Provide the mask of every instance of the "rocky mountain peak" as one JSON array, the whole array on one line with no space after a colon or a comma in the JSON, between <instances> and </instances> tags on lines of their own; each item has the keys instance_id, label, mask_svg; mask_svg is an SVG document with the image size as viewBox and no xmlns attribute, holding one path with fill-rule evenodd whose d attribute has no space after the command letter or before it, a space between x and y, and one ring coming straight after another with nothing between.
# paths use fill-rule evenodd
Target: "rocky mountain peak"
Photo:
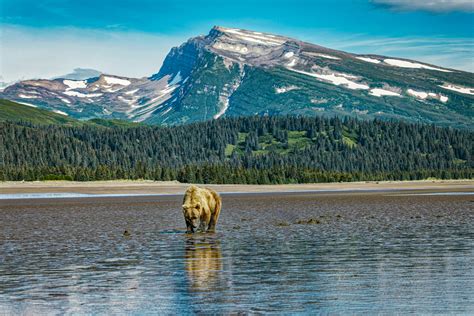
<instances>
[{"instance_id":1,"label":"rocky mountain peak","mask_svg":"<svg viewBox=\"0 0 474 316\"><path fill-rule=\"evenodd\" d=\"M206 47L211 51L235 62L259 66L279 64L278 60L287 52L298 50L298 46L297 42L289 38L272 34L233 28L228 28L219 26L215 26L208 35L210 42Z\"/></svg>"},{"instance_id":2,"label":"rocky mountain peak","mask_svg":"<svg viewBox=\"0 0 474 316\"><path fill-rule=\"evenodd\" d=\"M162 124L176 124L230 116L294 114L300 115L353 116L364 118L397 119L473 128L474 78L471 73L441 67L407 59L368 54L358 55L336 50L278 35L242 29L214 26L207 35L194 37L177 47L171 49L158 73L146 78L137 79L107 74L85 80L58 79L50 80L30 80L19 82L5 88L0 97L15 101L66 113L74 117L83 118L103 117Z\"/></svg>"}]
</instances>

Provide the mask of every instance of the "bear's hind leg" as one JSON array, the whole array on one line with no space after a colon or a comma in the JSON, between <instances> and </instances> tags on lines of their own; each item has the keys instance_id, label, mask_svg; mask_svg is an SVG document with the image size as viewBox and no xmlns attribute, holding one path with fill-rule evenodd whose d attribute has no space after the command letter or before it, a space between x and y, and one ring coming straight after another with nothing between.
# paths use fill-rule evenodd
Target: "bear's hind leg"
<instances>
[{"instance_id":1,"label":"bear's hind leg","mask_svg":"<svg viewBox=\"0 0 474 316\"><path fill-rule=\"evenodd\" d=\"M207 230L209 232L215 232L215 228L216 224L214 220L213 221L212 217Z\"/></svg>"}]
</instances>

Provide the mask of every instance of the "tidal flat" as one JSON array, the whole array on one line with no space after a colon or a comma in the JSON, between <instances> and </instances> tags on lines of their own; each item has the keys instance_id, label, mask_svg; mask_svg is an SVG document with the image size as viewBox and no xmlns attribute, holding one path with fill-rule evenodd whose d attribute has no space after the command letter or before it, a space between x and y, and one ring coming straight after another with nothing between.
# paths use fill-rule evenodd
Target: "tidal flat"
<instances>
[{"instance_id":1,"label":"tidal flat","mask_svg":"<svg viewBox=\"0 0 474 316\"><path fill-rule=\"evenodd\" d=\"M0 314L209 314L264 313L301 314L311 313L352 314L368 313L373 314L437 313L472 314L474 310L474 190L433 190L358 192L327 192L223 194L223 207L216 234L185 234L180 195L158 196L104 197L0 200Z\"/></svg>"}]
</instances>

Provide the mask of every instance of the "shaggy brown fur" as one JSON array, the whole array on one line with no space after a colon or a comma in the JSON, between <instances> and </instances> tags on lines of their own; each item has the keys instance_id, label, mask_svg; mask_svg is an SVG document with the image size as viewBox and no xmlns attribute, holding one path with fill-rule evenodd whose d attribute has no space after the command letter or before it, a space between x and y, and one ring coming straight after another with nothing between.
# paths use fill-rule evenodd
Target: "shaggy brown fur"
<instances>
[{"instance_id":1,"label":"shaggy brown fur","mask_svg":"<svg viewBox=\"0 0 474 316\"><path fill-rule=\"evenodd\" d=\"M206 231L213 232L217 223L221 208L221 198L213 189L203 188L193 185L191 185L186 191L183 199L183 203L182 207L187 227L187 232L191 233L195 231L199 224L199 229L204 232Z\"/></svg>"}]
</instances>

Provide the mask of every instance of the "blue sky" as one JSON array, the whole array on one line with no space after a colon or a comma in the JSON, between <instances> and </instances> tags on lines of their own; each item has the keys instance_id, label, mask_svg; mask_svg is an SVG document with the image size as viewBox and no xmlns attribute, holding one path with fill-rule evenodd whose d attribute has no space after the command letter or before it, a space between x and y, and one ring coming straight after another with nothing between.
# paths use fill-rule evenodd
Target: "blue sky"
<instances>
[{"instance_id":1,"label":"blue sky","mask_svg":"<svg viewBox=\"0 0 474 316\"><path fill-rule=\"evenodd\" d=\"M336 0L252 1L248 0L234 1L196 1L127 0L123 1L77 0L0 0L1 80L8 81L36 77L50 77L70 72L75 67L93 68L109 73L138 77L150 75L158 70L164 57L170 48L180 44L190 37L207 33L213 25L251 29L285 35L333 48L358 53L375 53L416 59L444 66L474 71L474 5L472 0Z\"/></svg>"}]
</instances>

